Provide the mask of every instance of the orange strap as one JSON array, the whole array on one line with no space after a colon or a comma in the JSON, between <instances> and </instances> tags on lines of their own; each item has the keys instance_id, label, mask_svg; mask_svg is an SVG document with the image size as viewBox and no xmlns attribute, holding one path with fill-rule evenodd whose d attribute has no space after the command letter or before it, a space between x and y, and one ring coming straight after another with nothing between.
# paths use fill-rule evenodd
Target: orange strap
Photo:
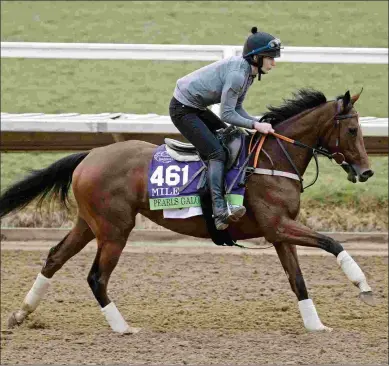
<instances>
[{"instance_id":1,"label":"orange strap","mask_svg":"<svg viewBox=\"0 0 389 366\"><path fill-rule=\"evenodd\" d=\"M254 160L254 168L256 168L257 167L258 159L260 152L267 135L265 134L263 134L257 148ZM268 133L283 140L293 144L296 141L287 137L274 132L272 132ZM251 137L248 150L249 155L252 151L252 144L254 139L255 133Z\"/></svg>"},{"instance_id":2,"label":"orange strap","mask_svg":"<svg viewBox=\"0 0 389 366\"><path fill-rule=\"evenodd\" d=\"M252 148L252 143L254 139L254 137L256 133L253 133L251 138L250 141L248 149L248 151L249 155L252 151L251 146Z\"/></svg>"},{"instance_id":3,"label":"orange strap","mask_svg":"<svg viewBox=\"0 0 389 366\"><path fill-rule=\"evenodd\" d=\"M267 135L265 134L263 134L260 141L258 146L256 152L254 160L254 168L258 167L257 166L259 154L262 148L262 147Z\"/></svg>"},{"instance_id":4,"label":"orange strap","mask_svg":"<svg viewBox=\"0 0 389 366\"><path fill-rule=\"evenodd\" d=\"M290 143L294 143L296 141L287 137L274 132L273 133L269 133L272 134L274 136L279 138Z\"/></svg>"}]
</instances>

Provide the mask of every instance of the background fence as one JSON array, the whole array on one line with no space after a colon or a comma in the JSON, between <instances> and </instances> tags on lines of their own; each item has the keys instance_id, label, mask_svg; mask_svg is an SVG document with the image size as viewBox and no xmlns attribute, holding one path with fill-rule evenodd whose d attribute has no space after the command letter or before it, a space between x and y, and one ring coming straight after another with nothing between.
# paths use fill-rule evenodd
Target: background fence
<instances>
[{"instance_id":1,"label":"background fence","mask_svg":"<svg viewBox=\"0 0 389 366\"><path fill-rule=\"evenodd\" d=\"M90 114L67 113L63 114L49 114L37 113L17 114L1 113L2 129L2 150L84 150L109 144L115 142L135 139L142 140L157 144L162 144L165 137L183 139L179 132L171 121L169 116L161 116L154 114L141 115L137 114L112 113ZM360 120L366 147L369 154L388 154L388 118L362 117Z\"/></svg>"},{"instance_id":2,"label":"background fence","mask_svg":"<svg viewBox=\"0 0 389 366\"><path fill-rule=\"evenodd\" d=\"M71 113L52 115L41 113L19 114L2 113L1 150L82 150L130 139L139 139L158 144L163 143L164 137L182 138L168 116L148 115L138 115L119 113L85 114ZM214 61L222 58L241 54L242 46L200 45L124 44L82 43L1 42L1 58L88 59L135 60L205 61ZM337 63L388 64L388 48L350 48L328 47L285 47L279 62ZM361 124L368 154L388 154L388 118L362 117ZM213 106L213 111L218 113L218 106Z\"/></svg>"},{"instance_id":3,"label":"background fence","mask_svg":"<svg viewBox=\"0 0 389 366\"><path fill-rule=\"evenodd\" d=\"M1 42L1 58L36 58L59 59L94 59L131 60L160 60L183 61L214 61L234 55L241 55L243 46L201 45L175 45L153 44L116 44L94 43L77 43ZM324 63L346 63L369 64L388 64L388 48L354 48L332 47L284 47L281 57L276 61L283 62Z\"/></svg>"}]
</instances>

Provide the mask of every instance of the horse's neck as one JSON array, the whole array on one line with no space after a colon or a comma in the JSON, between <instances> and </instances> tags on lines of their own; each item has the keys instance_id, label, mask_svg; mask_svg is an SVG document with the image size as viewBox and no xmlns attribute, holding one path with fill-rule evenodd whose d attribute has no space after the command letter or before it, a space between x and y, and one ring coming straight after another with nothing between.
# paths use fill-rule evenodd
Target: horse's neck
<instances>
[{"instance_id":1,"label":"horse's neck","mask_svg":"<svg viewBox=\"0 0 389 366\"><path fill-rule=\"evenodd\" d=\"M318 107L307 113L301 113L301 116L295 116L298 118L291 118L289 122L282 123L276 128L276 132L283 135L312 147L316 147L318 142L323 121L329 120L334 113L334 109L332 103L327 103ZM312 157L312 150L305 148L291 147L289 143L284 143L286 149L289 153L293 161L301 174L303 175ZM290 164L286 158L283 158L281 164L290 171Z\"/></svg>"}]
</instances>

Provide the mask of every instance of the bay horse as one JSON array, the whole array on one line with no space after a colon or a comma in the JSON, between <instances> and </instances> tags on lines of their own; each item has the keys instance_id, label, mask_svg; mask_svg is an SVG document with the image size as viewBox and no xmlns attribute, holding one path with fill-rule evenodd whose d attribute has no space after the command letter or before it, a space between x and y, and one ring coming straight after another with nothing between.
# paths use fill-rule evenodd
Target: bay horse
<instances>
[{"instance_id":1,"label":"bay horse","mask_svg":"<svg viewBox=\"0 0 389 366\"><path fill-rule=\"evenodd\" d=\"M6 189L0 198L0 217L25 206L36 198L40 205L45 198L57 197L66 206L71 185L78 208L78 216L74 227L57 245L50 249L45 263L19 309L11 314L8 325L12 327L21 324L27 316L35 310L50 284L52 277L68 260L79 252L93 239L97 239L97 252L87 279L89 285L111 329L119 333L137 333L139 328L130 327L114 304L107 295L107 285L135 223L136 214L141 214L163 227L178 233L201 238L210 238L205 221L200 215L184 219L164 218L162 210L150 210L148 192L148 168L157 145L142 141L130 140L70 155L61 159L44 169L32 171L30 175ZM296 245L319 248L334 255L339 265L349 280L359 288L361 300L370 305L374 305L373 293L361 268L336 240L316 232L296 221L300 206L301 182L284 176L252 174L247 180L244 202L248 212L240 221L231 223L228 229L233 239L240 240L263 237L274 246L292 289L298 300L298 306L305 328L309 331L331 331L320 320L313 302L309 297L297 256ZM293 173L292 164L302 176L316 150L301 147L321 148L334 156L342 157L343 164L350 180L364 182L373 175L365 148L357 113L354 106L361 93L351 96L349 91L333 100L327 100L323 93L312 89L301 89L279 107L270 107L262 118L271 122L277 133L299 142L299 147L292 143L282 147L273 136L267 136L262 148L271 159L260 159L259 168L273 169L269 161L274 160L277 171Z\"/></svg>"}]
</instances>

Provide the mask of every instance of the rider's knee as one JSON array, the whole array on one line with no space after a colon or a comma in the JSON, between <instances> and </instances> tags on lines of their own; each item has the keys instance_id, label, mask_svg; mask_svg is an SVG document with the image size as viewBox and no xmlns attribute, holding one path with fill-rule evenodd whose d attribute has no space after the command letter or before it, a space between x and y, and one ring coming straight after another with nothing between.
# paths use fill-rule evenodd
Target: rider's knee
<instances>
[{"instance_id":1,"label":"rider's knee","mask_svg":"<svg viewBox=\"0 0 389 366\"><path fill-rule=\"evenodd\" d=\"M217 160L222 161L225 163L227 160L227 155L226 151L222 148L217 150L216 150L212 152L212 153L208 155L207 160Z\"/></svg>"}]
</instances>

